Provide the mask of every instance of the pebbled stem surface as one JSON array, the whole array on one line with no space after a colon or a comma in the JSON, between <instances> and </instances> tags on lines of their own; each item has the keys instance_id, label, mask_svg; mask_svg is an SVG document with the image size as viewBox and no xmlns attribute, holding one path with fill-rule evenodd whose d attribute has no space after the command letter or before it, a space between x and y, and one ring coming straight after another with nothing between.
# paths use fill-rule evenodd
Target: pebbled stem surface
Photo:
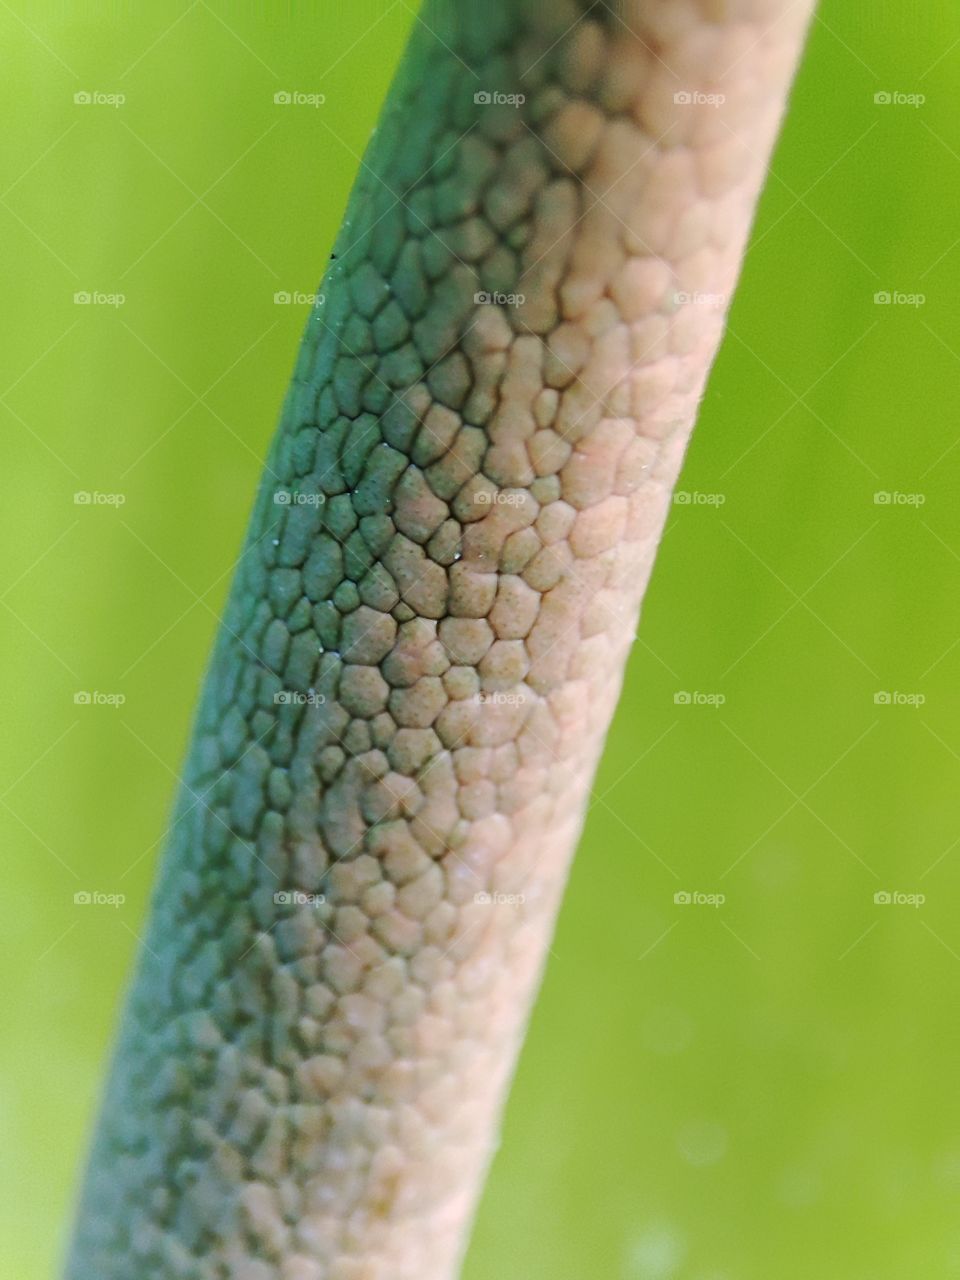
<instances>
[{"instance_id":1,"label":"pebbled stem surface","mask_svg":"<svg viewBox=\"0 0 960 1280\"><path fill-rule=\"evenodd\" d=\"M715 350L811 5L783 0L429 0L364 163L296 368L201 701L181 795L102 1108L66 1276L71 1280L445 1280L456 1274L606 728L612 713L669 499Z\"/></svg>"}]
</instances>

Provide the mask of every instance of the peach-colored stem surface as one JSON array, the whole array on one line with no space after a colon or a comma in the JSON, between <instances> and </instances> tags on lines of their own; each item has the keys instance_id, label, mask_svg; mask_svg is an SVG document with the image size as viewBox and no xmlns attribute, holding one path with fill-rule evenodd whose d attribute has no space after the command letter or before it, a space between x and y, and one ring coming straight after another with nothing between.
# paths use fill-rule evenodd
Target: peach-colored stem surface
<instances>
[{"instance_id":1,"label":"peach-colored stem surface","mask_svg":"<svg viewBox=\"0 0 960 1280\"><path fill-rule=\"evenodd\" d=\"M362 170L305 338L202 699L182 793L107 1087L67 1269L68 1280L450 1280L457 1272L606 729L611 718L661 528L722 326L810 12L808 0L431 0L423 11ZM304 234L303 212L290 210L290 234Z\"/></svg>"}]
</instances>

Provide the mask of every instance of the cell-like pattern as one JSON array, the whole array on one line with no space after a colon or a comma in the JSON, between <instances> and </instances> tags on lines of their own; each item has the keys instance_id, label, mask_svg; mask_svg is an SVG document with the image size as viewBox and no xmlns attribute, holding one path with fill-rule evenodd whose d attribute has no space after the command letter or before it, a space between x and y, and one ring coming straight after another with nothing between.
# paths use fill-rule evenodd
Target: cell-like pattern
<instances>
[{"instance_id":1,"label":"cell-like pattern","mask_svg":"<svg viewBox=\"0 0 960 1280\"><path fill-rule=\"evenodd\" d=\"M67 1272L68 1280L446 1280L455 1274L629 647L671 491L713 356L809 10L791 0L431 0L422 14L364 163L302 348L204 690L181 795L102 1110Z\"/></svg>"}]
</instances>

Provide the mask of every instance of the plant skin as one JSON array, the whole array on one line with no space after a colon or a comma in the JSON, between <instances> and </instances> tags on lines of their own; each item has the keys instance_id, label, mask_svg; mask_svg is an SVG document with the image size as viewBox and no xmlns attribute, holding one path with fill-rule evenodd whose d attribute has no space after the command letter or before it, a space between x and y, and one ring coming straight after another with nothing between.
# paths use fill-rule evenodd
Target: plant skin
<instances>
[{"instance_id":1,"label":"plant skin","mask_svg":"<svg viewBox=\"0 0 960 1280\"><path fill-rule=\"evenodd\" d=\"M514 1064L672 491L721 331L811 6L800 0L427 0L364 163L303 343L200 704L181 794L104 1099L65 1276L77 1280L451 1280L459 1266Z\"/></svg>"}]
</instances>

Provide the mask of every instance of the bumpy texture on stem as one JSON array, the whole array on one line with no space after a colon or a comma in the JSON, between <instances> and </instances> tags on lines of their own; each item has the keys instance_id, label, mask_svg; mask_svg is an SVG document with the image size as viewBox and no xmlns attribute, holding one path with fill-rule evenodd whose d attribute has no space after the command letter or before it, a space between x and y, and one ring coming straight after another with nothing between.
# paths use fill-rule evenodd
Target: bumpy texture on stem
<instances>
[{"instance_id":1,"label":"bumpy texture on stem","mask_svg":"<svg viewBox=\"0 0 960 1280\"><path fill-rule=\"evenodd\" d=\"M422 15L353 195L333 264L310 322L206 685L179 806L104 1103L68 1270L71 1280L441 1280L455 1275L628 649L672 488L714 353L809 10L802 0L432 0Z\"/></svg>"}]
</instances>

